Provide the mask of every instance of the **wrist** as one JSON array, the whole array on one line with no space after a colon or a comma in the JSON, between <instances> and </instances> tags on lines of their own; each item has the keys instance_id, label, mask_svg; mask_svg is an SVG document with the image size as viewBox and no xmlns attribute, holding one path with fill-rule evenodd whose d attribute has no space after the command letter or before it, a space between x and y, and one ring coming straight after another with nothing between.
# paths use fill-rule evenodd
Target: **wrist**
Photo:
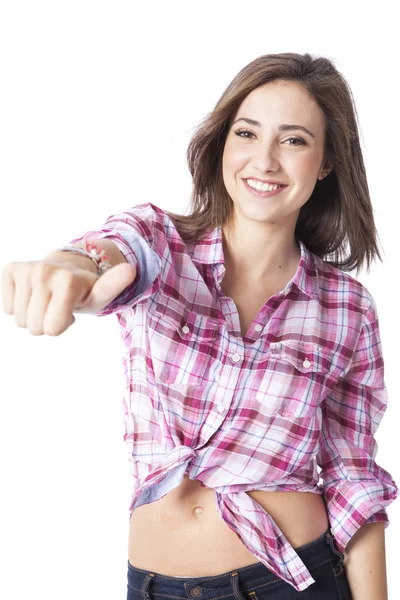
<instances>
[{"instance_id":1,"label":"wrist","mask_svg":"<svg viewBox=\"0 0 400 600\"><path fill-rule=\"evenodd\" d=\"M55 250L45 256L43 260L48 261L53 261L58 262L65 265L69 265L87 270L93 272L94 274L98 274L98 269L96 265L91 258L80 254L74 253L68 253L64 251Z\"/></svg>"},{"instance_id":2,"label":"wrist","mask_svg":"<svg viewBox=\"0 0 400 600\"><path fill-rule=\"evenodd\" d=\"M66 252L75 255L83 256L91 260L96 267L97 273L99 276L112 267L109 257L104 249L95 242L90 242L89 240L85 240L83 249L81 246L67 245L57 249L56 252Z\"/></svg>"}]
</instances>

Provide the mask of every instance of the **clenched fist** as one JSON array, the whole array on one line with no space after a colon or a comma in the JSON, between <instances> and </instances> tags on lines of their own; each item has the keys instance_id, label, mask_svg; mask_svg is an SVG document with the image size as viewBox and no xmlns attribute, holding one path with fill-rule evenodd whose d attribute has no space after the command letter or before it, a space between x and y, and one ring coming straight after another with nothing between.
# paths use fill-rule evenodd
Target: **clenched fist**
<instances>
[{"instance_id":1,"label":"clenched fist","mask_svg":"<svg viewBox=\"0 0 400 600\"><path fill-rule=\"evenodd\" d=\"M14 314L16 325L28 329L31 334L57 336L67 330L75 321L73 313L96 313L105 307L129 285L134 281L137 271L134 266L126 262L117 264L99 276L92 271L61 260L47 259L37 261L8 263L3 270L2 281L2 297L4 311L8 314Z\"/></svg>"}]
</instances>

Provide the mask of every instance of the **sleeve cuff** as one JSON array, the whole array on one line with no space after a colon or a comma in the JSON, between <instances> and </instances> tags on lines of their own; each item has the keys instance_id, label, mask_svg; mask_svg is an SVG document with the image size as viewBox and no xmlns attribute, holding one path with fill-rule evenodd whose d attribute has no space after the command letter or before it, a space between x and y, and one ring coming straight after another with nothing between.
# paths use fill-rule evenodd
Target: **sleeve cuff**
<instances>
[{"instance_id":1,"label":"sleeve cuff","mask_svg":"<svg viewBox=\"0 0 400 600\"><path fill-rule=\"evenodd\" d=\"M156 280L161 271L161 259L142 236L138 232L117 230L104 229L98 232L90 231L69 243L74 243L88 238L99 239L107 238L113 241L129 263L136 267L137 271L137 275L134 281L126 288L110 303L100 311L92 316L103 316L117 312L121 312L127 307L132 308L138 301L147 299L155 290L158 284Z\"/></svg>"},{"instance_id":2,"label":"sleeve cuff","mask_svg":"<svg viewBox=\"0 0 400 600\"><path fill-rule=\"evenodd\" d=\"M374 481L342 481L324 493L327 510L332 533L342 553L350 540L359 528L366 523L379 522L385 522L387 527L390 522L385 508L399 495L399 491L395 485L384 484Z\"/></svg>"},{"instance_id":3,"label":"sleeve cuff","mask_svg":"<svg viewBox=\"0 0 400 600\"><path fill-rule=\"evenodd\" d=\"M72 244L86 240L107 238L114 242L127 261L137 269L137 274L134 281L106 306L101 310L91 316L105 316L123 310L125 306L135 297L136 292L141 275L141 266L128 241L121 232L110 230L105 230L101 231L90 231L79 237L75 238L68 243Z\"/></svg>"}]
</instances>

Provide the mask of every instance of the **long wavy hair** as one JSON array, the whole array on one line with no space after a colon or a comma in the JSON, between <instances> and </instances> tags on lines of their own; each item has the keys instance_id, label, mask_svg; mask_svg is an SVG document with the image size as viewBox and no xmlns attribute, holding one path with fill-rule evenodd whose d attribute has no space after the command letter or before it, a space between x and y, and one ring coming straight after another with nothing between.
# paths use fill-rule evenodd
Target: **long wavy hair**
<instances>
[{"instance_id":1,"label":"long wavy hair","mask_svg":"<svg viewBox=\"0 0 400 600\"><path fill-rule=\"evenodd\" d=\"M189 143L186 154L189 169L192 176L192 190L188 206L190 214L182 215L167 211L185 244L195 243L211 228L225 224L232 217L233 203L225 187L222 175L222 156L226 138L234 117L241 103L250 92L266 83L278 80L297 82L309 92L324 113L325 129L324 161L328 161L333 168L323 180L318 179L309 200L301 207L295 229L295 236L301 240L309 250L336 267L344 271L361 270L366 261L368 272L372 261L377 257L382 260L377 244L377 234L358 131L358 117L351 89L343 76L329 59L308 54L282 53L260 56L240 70L225 90L213 109L198 125Z\"/></svg>"}]
</instances>

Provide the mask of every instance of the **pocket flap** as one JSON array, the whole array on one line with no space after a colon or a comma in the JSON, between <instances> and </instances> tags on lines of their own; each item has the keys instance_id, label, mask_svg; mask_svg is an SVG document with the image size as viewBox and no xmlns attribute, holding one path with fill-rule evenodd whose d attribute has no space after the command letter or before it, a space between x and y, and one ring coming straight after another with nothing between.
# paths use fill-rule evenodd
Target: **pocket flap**
<instances>
[{"instance_id":1,"label":"pocket flap","mask_svg":"<svg viewBox=\"0 0 400 600\"><path fill-rule=\"evenodd\" d=\"M195 311L190 311L183 302L179 302L175 298L162 296L155 309L157 318L165 324L176 330L181 338L187 340L193 338L199 338L202 340L210 340L215 339L219 326L218 319L203 315Z\"/></svg>"},{"instance_id":2,"label":"pocket flap","mask_svg":"<svg viewBox=\"0 0 400 600\"><path fill-rule=\"evenodd\" d=\"M304 342L297 340L283 340L285 341L274 342L270 343L271 357L288 361L299 371L303 373L312 372L329 372L332 368L332 354L322 346L312 342Z\"/></svg>"}]
</instances>

